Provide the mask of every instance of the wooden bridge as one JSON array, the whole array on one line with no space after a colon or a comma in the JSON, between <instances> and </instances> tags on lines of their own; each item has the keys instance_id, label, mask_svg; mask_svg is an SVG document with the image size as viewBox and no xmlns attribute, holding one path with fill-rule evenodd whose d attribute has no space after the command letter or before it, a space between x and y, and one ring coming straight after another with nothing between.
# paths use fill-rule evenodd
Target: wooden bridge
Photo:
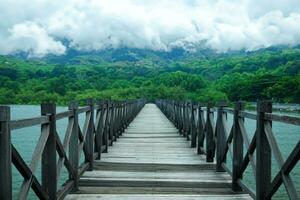
<instances>
[{"instance_id":1,"label":"wooden bridge","mask_svg":"<svg viewBox=\"0 0 300 200\"><path fill-rule=\"evenodd\" d=\"M11 120L9 107L0 105L0 199L26 199L31 188L39 199L110 199L114 200L125 199L190 199L260 199L271 199L281 185L284 185L290 199L299 199L299 191L289 174L295 167L300 157L300 144L299 140L287 159L283 159L272 130L272 121L276 121L300 126L300 118L272 114L272 102L264 101L258 103L257 113L244 112L242 102L237 102L234 109L227 107L226 103L221 103L215 108L210 105L206 106L189 102L179 102L163 100L159 100L154 104L146 104L145 100L117 102L94 102L88 99L88 106L79 108L76 102L70 103L68 112L56 113L55 104L49 103L41 105L41 117L21 120ZM35 149L30 164L26 163L12 143L10 138L14 130L41 124L41 134ZM17 197L12 196L12 165L14 165L24 180ZM68 118L67 130L63 142L58 136L56 125L57 120ZM252 168L255 178L255 186L246 184L242 177L248 165ZM249 138L245 125L245 118L256 120L257 126L253 137ZM64 165L69 176L62 186L57 184L62 171ZM272 154L279 169L273 179L271 176ZM36 173L39 161L41 164L41 184ZM80 113L85 115L84 125L80 127L79 118ZM232 126L228 129L228 114L233 116ZM232 158L232 166L227 163ZM84 160L80 159L83 154Z\"/></svg>"}]
</instances>

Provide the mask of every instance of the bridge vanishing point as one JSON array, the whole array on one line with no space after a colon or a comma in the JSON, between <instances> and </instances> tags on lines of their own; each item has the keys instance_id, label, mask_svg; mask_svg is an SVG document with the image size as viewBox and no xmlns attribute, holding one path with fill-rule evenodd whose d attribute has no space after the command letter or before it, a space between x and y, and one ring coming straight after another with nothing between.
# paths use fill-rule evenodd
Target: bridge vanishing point
<instances>
[{"instance_id":1,"label":"bridge vanishing point","mask_svg":"<svg viewBox=\"0 0 300 200\"><path fill-rule=\"evenodd\" d=\"M50 103L41 105L41 117L21 120L10 120L9 107L0 105L0 199L26 199L31 188L39 199L92 200L96 199L113 200L128 200L176 199L189 200L220 199L240 199L271 199L281 185L285 186L289 199L299 199L299 192L290 177L290 173L299 161L300 153L300 145L299 141L287 159L283 159L272 132L272 120L300 126L300 118L275 115L271 113L271 103L267 101L259 102L257 114L243 112L243 102L237 102L234 109L228 108L223 102L217 108L186 102L180 102L160 100L153 104L141 100L126 102L100 102L96 104L90 99L87 107L79 107L75 101L71 103L67 112L56 113L55 105ZM30 164L26 163L10 141L10 135L14 130L28 127L41 124L41 134L33 154ZM24 181L17 196L13 198L12 189L12 179L11 170L13 164L23 177ZM257 119L257 129L252 139L247 136L243 118ZM248 165L253 169L256 184L254 189L243 182L243 175ZM67 130L63 142L58 136L56 128L56 121L68 118ZM271 176L271 156L272 152L280 169L273 180ZM59 186L58 182L63 166L66 167L69 177L63 185ZM233 125L229 131L226 127L227 114L233 114ZM35 174L37 166L41 160L41 184ZM84 126L80 128L79 114L84 114L85 118ZM232 157L232 166L227 165L229 152ZM79 159L82 154L85 160Z\"/></svg>"}]
</instances>

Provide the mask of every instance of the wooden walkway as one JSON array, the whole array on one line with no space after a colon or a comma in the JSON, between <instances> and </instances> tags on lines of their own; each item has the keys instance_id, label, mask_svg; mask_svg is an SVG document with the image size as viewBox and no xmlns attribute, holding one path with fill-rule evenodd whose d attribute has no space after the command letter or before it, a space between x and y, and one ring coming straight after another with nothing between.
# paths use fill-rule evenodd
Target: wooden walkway
<instances>
[{"instance_id":1,"label":"wooden walkway","mask_svg":"<svg viewBox=\"0 0 300 200\"><path fill-rule=\"evenodd\" d=\"M136 199L140 200L145 199L181 199L185 200L212 199L251 199L248 194L231 192L231 178L226 172L215 172L215 164L211 163L206 163L204 155L198 155L195 148L190 148L189 142L179 134L177 129L174 126L163 114L155 104L146 104L145 106L119 139L109 149L107 154L102 154L101 161L95 161L94 171L86 171L80 179L79 183L80 187L78 192L70 194L66 197L67 200L84 199L110 199L108 200Z\"/></svg>"}]
</instances>

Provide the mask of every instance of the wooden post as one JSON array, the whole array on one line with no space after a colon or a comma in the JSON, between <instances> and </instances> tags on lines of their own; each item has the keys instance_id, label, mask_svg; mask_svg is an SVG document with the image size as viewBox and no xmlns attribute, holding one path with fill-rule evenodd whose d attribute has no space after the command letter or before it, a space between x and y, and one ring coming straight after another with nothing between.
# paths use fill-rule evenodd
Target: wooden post
<instances>
[{"instance_id":1,"label":"wooden post","mask_svg":"<svg viewBox=\"0 0 300 200\"><path fill-rule=\"evenodd\" d=\"M120 102L118 102L116 103L116 107L115 122L115 126L114 130L116 138L115 139L117 142L117 138L118 140L120 134L119 131L119 126L120 118L119 120L120 106Z\"/></svg>"},{"instance_id":2,"label":"wooden post","mask_svg":"<svg viewBox=\"0 0 300 200\"><path fill-rule=\"evenodd\" d=\"M126 127L124 128L127 128L129 124L129 117L130 107L129 109L130 105L130 103L127 99L126 102L126 106L125 104L126 110L125 115Z\"/></svg>"},{"instance_id":3,"label":"wooden post","mask_svg":"<svg viewBox=\"0 0 300 200\"><path fill-rule=\"evenodd\" d=\"M225 129L223 122L223 118L224 114L223 108L227 106L226 102L220 102L218 107L217 120L216 136L217 140L216 154L216 171L219 172L223 172L225 171L222 165L223 161L225 164L226 160L222 160L222 157L225 151L226 147L226 138L224 129Z\"/></svg>"},{"instance_id":4,"label":"wooden post","mask_svg":"<svg viewBox=\"0 0 300 200\"><path fill-rule=\"evenodd\" d=\"M112 100L111 103L111 108L110 108L111 110L109 124L109 132L110 146L112 146L114 141L114 125L113 127L114 120L115 108L115 104Z\"/></svg>"},{"instance_id":5,"label":"wooden post","mask_svg":"<svg viewBox=\"0 0 300 200\"><path fill-rule=\"evenodd\" d=\"M176 121L175 117L176 115L176 111L175 100L172 100L172 120L176 127Z\"/></svg>"},{"instance_id":6,"label":"wooden post","mask_svg":"<svg viewBox=\"0 0 300 200\"><path fill-rule=\"evenodd\" d=\"M113 102L113 106L112 111L113 109L112 116L111 131L112 141L112 145L114 141L117 141L116 126L116 116L118 107L118 103L117 102Z\"/></svg>"},{"instance_id":7,"label":"wooden post","mask_svg":"<svg viewBox=\"0 0 300 200\"><path fill-rule=\"evenodd\" d=\"M205 137L204 129L204 125L203 120L204 122L204 116L203 112L202 107L201 105L198 105L198 116L197 133L197 138L198 142L197 142L198 144L197 149L197 153L199 154L203 154L202 147L203 149L204 143L204 135Z\"/></svg>"},{"instance_id":8,"label":"wooden post","mask_svg":"<svg viewBox=\"0 0 300 200\"><path fill-rule=\"evenodd\" d=\"M93 99L87 99L87 104L90 108L90 118L89 122L87 135L86 138L86 142L88 151L88 155L87 160L89 162L89 166L88 171L92 171L93 170L94 158L94 103ZM87 116L88 118L88 115Z\"/></svg>"},{"instance_id":9,"label":"wooden post","mask_svg":"<svg viewBox=\"0 0 300 200\"><path fill-rule=\"evenodd\" d=\"M109 114L108 129L109 147L110 146L114 145L113 144L113 123L114 107L114 103L111 101L110 100L109 107ZM128 125L130 123L129 121Z\"/></svg>"},{"instance_id":10,"label":"wooden post","mask_svg":"<svg viewBox=\"0 0 300 200\"><path fill-rule=\"evenodd\" d=\"M126 101L123 101L121 105L122 105L121 120L121 127L122 125L121 130L121 136L125 130L126 126L125 119L125 115L126 107L125 109L126 103Z\"/></svg>"},{"instance_id":11,"label":"wooden post","mask_svg":"<svg viewBox=\"0 0 300 200\"><path fill-rule=\"evenodd\" d=\"M233 191L241 191L242 189L239 185L237 181L241 178L241 173L243 158L243 147L244 141L243 143L243 138L238 121L239 119L239 112L244 109L244 103L240 101L235 104L235 107L233 119L233 158L232 165L232 187Z\"/></svg>"},{"instance_id":12,"label":"wooden post","mask_svg":"<svg viewBox=\"0 0 300 200\"><path fill-rule=\"evenodd\" d=\"M196 147L196 136L197 138L196 132L195 117L195 113L196 109L194 107L194 103L191 103L191 124L190 128L191 136L191 147L194 148Z\"/></svg>"},{"instance_id":13,"label":"wooden post","mask_svg":"<svg viewBox=\"0 0 300 200\"><path fill-rule=\"evenodd\" d=\"M12 198L12 162L11 143L11 136L9 124L10 120L10 107L6 106L0 106L0 174L1 172L0 181L0 199L11 200Z\"/></svg>"},{"instance_id":14,"label":"wooden post","mask_svg":"<svg viewBox=\"0 0 300 200\"><path fill-rule=\"evenodd\" d=\"M185 115L186 111L186 106L184 100L182 103L182 136L185 137L185 129L186 131L185 127L185 123L186 113Z\"/></svg>"},{"instance_id":15,"label":"wooden post","mask_svg":"<svg viewBox=\"0 0 300 200\"><path fill-rule=\"evenodd\" d=\"M190 140L189 136L190 137L189 135L191 134L190 129L191 131L191 117L190 119L191 115L191 111L192 113L191 109L190 104L191 106L191 102L187 101L189 102L186 102L186 117L185 121L186 127L185 133L186 131L186 140L188 141Z\"/></svg>"},{"instance_id":16,"label":"wooden post","mask_svg":"<svg viewBox=\"0 0 300 200\"><path fill-rule=\"evenodd\" d=\"M57 168L56 161L57 163L56 154L56 105L53 103L43 103L41 106L41 114L45 116L49 116L49 121L50 119L49 125L45 125L45 126L49 126L50 130L49 129L49 134L42 156L42 164L41 168L42 176L42 187L46 194L48 195L49 199L53 199L54 200L56 199L57 183Z\"/></svg>"},{"instance_id":17,"label":"wooden post","mask_svg":"<svg viewBox=\"0 0 300 200\"><path fill-rule=\"evenodd\" d=\"M186 102L186 117L185 121L186 127L186 132L185 130L186 134L186 138L188 142L190 139L189 137L190 133L191 122L190 115L191 111L190 113L190 102Z\"/></svg>"},{"instance_id":18,"label":"wooden post","mask_svg":"<svg viewBox=\"0 0 300 200\"><path fill-rule=\"evenodd\" d=\"M178 110L177 103L178 102L174 101L174 124L177 129L178 129Z\"/></svg>"},{"instance_id":19,"label":"wooden post","mask_svg":"<svg viewBox=\"0 0 300 200\"><path fill-rule=\"evenodd\" d=\"M97 159L99 160L101 159L102 147L102 139L103 127L104 107L102 101L99 101L97 102L98 108L96 112L96 120L99 120L94 124L97 124L97 127L95 127L96 131L95 136L96 143L95 141L95 150L98 154Z\"/></svg>"},{"instance_id":20,"label":"wooden post","mask_svg":"<svg viewBox=\"0 0 300 200\"><path fill-rule=\"evenodd\" d=\"M179 134L182 135L183 135L183 108L184 110L183 106L184 106L182 102L179 102L178 107L179 105L179 117L178 115L179 121L179 128L178 126L179 130Z\"/></svg>"},{"instance_id":21,"label":"wooden post","mask_svg":"<svg viewBox=\"0 0 300 200\"><path fill-rule=\"evenodd\" d=\"M79 177L78 177L79 157L79 139L78 141L79 136L79 132L78 127L79 127L78 120L78 102L74 101L72 102L70 102L68 109L73 112L73 116L69 117L69 122L70 124L73 119L73 124L72 131L70 139L69 150L69 160L74 170L73 175L74 173L73 181L74 179L74 184L73 191L77 191L78 189L78 183ZM69 174L70 178L69 176L70 180L72 178Z\"/></svg>"},{"instance_id":22,"label":"wooden post","mask_svg":"<svg viewBox=\"0 0 300 200\"><path fill-rule=\"evenodd\" d=\"M271 182L271 149L266 135L264 129L264 121L265 123L264 117L265 113L272 113L272 102L270 101L260 101L257 105L257 122L256 145L256 159L257 157L256 166L256 199L259 200L267 200L266 195L270 188Z\"/></svg>"},{"instance_id":23,"label":"wooden post","mask_svg":"<svg viewBox=\"0 0 300 200\"><path fill-rule=\"evenodd\" d=\"M110 113L109 108L109 104L107 100L105 103L105 120L104 124L103 137L103 145L105 145L105 151L104 149L103 153L107 153L108 151L109 139L108 135L109 127L108 128L109 124L108 122Z\"/></svg>"},{"instance_id":24,"label":"wooden post","mask_svg":"<svg viewBox=\"0 0 300 200\"><path fill-rule=\"evenodd\" d=\"M207 107L207 111L206 132L206 153L207 153L206 157L206 161L209 162L213 162L214 160L215 151L215 147L214 134L212 125L211 116L213 114L211 110L212 105L210 102Z\"/></svg>"}]
</instances>

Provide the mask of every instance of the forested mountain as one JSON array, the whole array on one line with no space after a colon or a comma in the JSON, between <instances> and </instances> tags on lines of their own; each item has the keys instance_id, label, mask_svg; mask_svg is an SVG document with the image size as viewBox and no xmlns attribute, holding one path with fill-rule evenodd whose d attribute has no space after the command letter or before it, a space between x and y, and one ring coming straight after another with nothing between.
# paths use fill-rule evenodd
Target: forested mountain
<instances>
[{"instance_id":1,"label":"forested mountain","mask_svg":"<svg viewBox=\"0 0 300 200\"><path fill-rule=\"evenodd\" d=\"M39 59L27 59L24 55L10 56L0 56L0 104L38 104L43 101L50 100L61 104L65 104L72 99L82 100L91 97L101 99L125 99L142 98L155 99L159 98L188 99L205 102L225 99L231 101L241 100L252 101L259 99L271 98L278 102L300 102L300 48L294 48L278 48L266 49L254 52L234 52L223 54L218 54L208 50L199 50L195 52L186 52L181 49L176 49L170 52L158 52L147 50L128 49L128 48L89 53L70 51L64 56L49 56Z\"/></svg>"}]
</instances>

